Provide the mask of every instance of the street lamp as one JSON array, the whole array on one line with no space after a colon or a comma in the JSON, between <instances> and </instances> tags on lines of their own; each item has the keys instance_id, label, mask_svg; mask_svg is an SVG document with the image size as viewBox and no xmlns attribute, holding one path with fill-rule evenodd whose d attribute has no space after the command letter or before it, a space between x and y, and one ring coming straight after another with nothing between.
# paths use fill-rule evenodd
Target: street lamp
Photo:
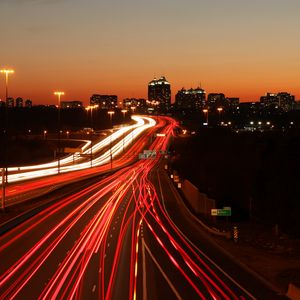
<instances>
[{"instance_id":1,"label":"street lamp","mask_svg":"<svg viewBox=\"0 0 300 300\"><path fill-rule=\"evenodd\" d=\"M205 115L206 113L206 124L208 127L208 109L204 109L202 110Z\"/></svg>"},{"instance_id":2,"label":"street lamp","mask_svg":"<svg viewBox=\"0 0 300 300\"><path fill-rule=\"evenodd\" d=\"M123 114L123 118L125 122L125 115L127 112L127 110L126 109L122 109L121 111ZM125 136L123 139L123 153L124 151L124 142Z\"/></svg>"},{"instance_id":3,"label":"street lamp","mask_svg":"<svg viewBox=\"0 0 300 300\"><path fill-rule=\"evenodd\" d=\"M99 107L98 103L97 105L94 105L86 107L86 110L89 111L90 109L91 113L91 126L90 124L92 130L93 128L93 110L98 108Z\"/></svg>"},{"instance_id":4,"label":"street lamp","mask_svg":"<svg viewBox=\"0 0 300 300\"><path fill-rule=\"evenodd\" d=\"M45 130L43 131L44 139L45 141L46 138L47 130Z\"/></svg>"},{"instance_id":5,"label":"street lamp","mask_svg":"<svg viewBox=\"0 0 300 300\"><path fill-rule=\"evenodd\" d=\"M132 106L131 109L133 113L135 113L136 107L134 106Z\"/></svg>"},{"instance_id":6,"label":"street lamp","mask_svg":"<svg viewBox=\"0 0 300 300\"><path fill-rule=\"evenodd\" d=\"M58 175L60 172L60 160L61 142L61 122L60 117L61 99L61 95L62 97L65 93L61 91L56 91L55 90L54 95L58 97L58 129L59 133L58 140Z\"/></svg>"},{"instance_id":7,"label":"street lamp","mask_svg":"<svg viewBox=\"0 0 300 300\"><path fill-rule=\"evenodd\" d=\"M223 108L222 107L218 107L217 110L219 114L219 123L221 126L221 114L223 110Z\"/></svg>"},{"instance_id":8,"label":"street lamp","mask_svg":"<svg viewBox=\"0 0 300 300\"><path fill-rule=\"evenodd\" d=\"M90 137L91 145L90 150L91 148L90 153L90 165L92 169L93 163L93 135L94 131L93 126L93 110L99 107L99 105L97 104L95 105L89 106L88 105L87 110L91 110L91 133Z\"/></svg>"},{"instance_id":9,"label":"street lamp","mask_svg":"<svg viewBox=\"0 0 300 300\"><path fill-rule=\"evenodd\" d=\"M112 128L112 116L116 113L113 111L109 111L107 112L110 118L110 124Z\"/></svg>"},{"instance_id":10,"label":"street lamp","mask_svg":"<svg viewBox=\"0 0 300 300\"><path fill-rule=\"evenodd\" d=\"M128 111L126 109L122 109L121 112L123 113L123 117L125 121L125 116Z\"/></svg>"},{"instance_id":11,"label":"street lamp","mask_svg":"<svg viewBox=\"0 0 300 300\"><path fill-rule=\"evenodd\" d=\"M14 70L10 69L1 69L0 72L4 74L5 74L6 90L6 104L7 106L8 94L8 79L9 75L14 73Z\"/></svg>"},{"instance_id":12,"label":"street lamp","mask_svg":"<svg viewBox=\"0 0 300 300\"><path fill-rule=\"evenodd\" d=\"M112 169L112 142L111 137L112 133L111 132L110 139L110 157L111 171ZM112 124L112 116L113 116L115 112L113 111L109 111L107 112L110 117L110 124L111 128L113 127Z\"/></svg>"},{"instance_id":13,"label":"street lamp","mask_svg":"<svg viewBox=\"0 0 300 300\"><path fill-rule=\"evenodd\" d=\"M5 199L6 194L7 174L7 132L8 112L8 108L7 110L8 102L8 79L9 75L14 73L14 70L10 69L2 69L1 68L0 73L5 74L5 89L6 105L5 112L4 131L4 165L2 169L2 201L1 206L2 210L5 210Z\"/></svg>"}]
</instances>

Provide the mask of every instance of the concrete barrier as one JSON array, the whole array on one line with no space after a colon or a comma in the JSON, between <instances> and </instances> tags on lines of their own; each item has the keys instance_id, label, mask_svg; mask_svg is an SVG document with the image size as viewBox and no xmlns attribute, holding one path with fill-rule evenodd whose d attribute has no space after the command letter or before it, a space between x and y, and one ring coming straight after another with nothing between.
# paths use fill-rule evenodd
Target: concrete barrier
<instances>
[{"instance_id":1,"label":"concrete barrier","mask_svg":"<svg viewBox=\"0 0 300 300\"><path fill-rule=\"evenodd\" d=\"M198 188L191 183L190 181L186 180L184 180L182 184L182 191L185 197L194 211L196 213L200 213L209 216L211 215L211 209L215 208L216 204L214 199L210 199L206 194L199 192Z\"/></svg>"}]
</instances>

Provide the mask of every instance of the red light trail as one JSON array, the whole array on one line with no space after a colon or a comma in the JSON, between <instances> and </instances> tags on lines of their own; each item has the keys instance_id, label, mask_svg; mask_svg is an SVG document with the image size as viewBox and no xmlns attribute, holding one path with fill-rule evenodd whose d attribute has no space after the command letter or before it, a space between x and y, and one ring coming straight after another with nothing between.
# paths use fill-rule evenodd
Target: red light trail
<instances>
[{"instance_id":1,"label":"red light trail","mask_svg":"<svg viewBox=\"0 0 300 300\"><path fill-rule=\"evenodd\" d=\"M36 299L81 299L89 297L106 300L119 298L120 287L125 287L122 291L123 299L140 299L146 295L145 287L146 283L151 286L151 282L141 281L146 263L140 264L143 259L141 249L148 253L147 257L169 267L165 268L160 266L161 272L167 283L172 284L167 277L176 275L186 288L189 296L201 299L255 299L248 293L242 298L244 292L238 287L230 285L206 261L173 223L165 211L155 186L151 179L160 162L160 156L155 158L140 160L131 165L122 168L115 173L81 191L62 199L0 237L0 255L7 258L5 266L1 267L0 284L0 299L25 299L29 292ZM149 148L158 152L167 150L176 122L169 117L159 117L160 121L155 129L166 135L155 138ZM115 162L115 166L125 165L131 160L124 155ZM146 141L143 137L130 149L139 151ZM171 285L172 290L183 299L190 299L180 290ZM100 168L107 169L109 164L96 168L98 173ZM92 289L88 290L90 279L93 283ZM152 130L146 135L147 139L153 134ZM18 246L18 252L10 252ZM64 174L56 177L63 177L68 174Z\"/></svg>"}]
</instances>

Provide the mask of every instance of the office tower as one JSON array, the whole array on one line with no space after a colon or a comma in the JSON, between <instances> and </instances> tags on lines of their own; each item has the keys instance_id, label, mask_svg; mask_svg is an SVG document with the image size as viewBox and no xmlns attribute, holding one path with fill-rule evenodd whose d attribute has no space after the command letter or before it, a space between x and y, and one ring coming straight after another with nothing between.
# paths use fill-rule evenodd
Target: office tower
<instances>
[{"instance_id":1,"label":"office tower","mask_svg":"<svg viewBox=\"0 0 300 300\"><path fill-rule=\"evenodd\" d=\"M154 78L153 80L148 83L148 99L149 101L157 104L156 107L156 111L163 113L167 113L170 109L171 103L171 89L170 84L163 75L158 79Z\"/></svg>"},{"instance_id":2,"label":"office tower","mask_svg":"<svg viewBox=\"0 0 300 300\"><path fill-rule=\"evenodd\" d=\"M123 101L123 108L127 109L128 111L140 113L145 113L147 112L147 108L146 99L138 98L125 98Z\"/></svg>"},{"instance_id":3,"label":"office tower","mask_svg":"<svg viewBox=\"0 0 300 300\"><path fill-rule=\"evenodd\" d=\"M217 108L222 107L223 109L227 107L227 104L225 96L223 93L210 93L209 95L208 93L207 103L208 107L212 110L217 110Z\"/></svg>"},{"instance_id":4,"label":"office tower","mask_svg":"<svg viewBox=\"0 0 300 300\"><path fill-rule=\"evenodd\" d=\"M14 98L10 97L9 98L8 97L6 101L7 107L14 107Z\"/></svg>"},{"instance_id":5,"label":"office tower","mask_svg":"<svg viewBox=\"0 0 300 300\"><path fill-rule=\"evenodd\" d=\"M23 107L23 99L21 97L17 97L19 98L16 98L16 107L20 108Z\"/></svg>"},{"instance_id":6,"label":"office tower","mask_svg":"<svg viewBox=\"0 0 300 300\"><path fill-rule=\"evenodd\" d=\"M90 97L90 105L98 105L99 107L99 109L113 109L117 107L118 99L119 98L115 95L105 95L95 94Z\"/></svg>"},{"instance_id":7,"label":"office tower","mask_svg":"<svg viewBox=\"0 0 300 300\"><path fill-rule=\"evenodd\" d=\"M31 108L32 106L32 101L29 99L28 98L25 102L25 107L27 108Z\"/></svg>"},{"instance_id":8,"label":"office tower","mask_svg":"<svg viewBox=\"0 0 300 300\"><path fill-rule=\"evenodd\" d=\"M187 90L183 88L179 91L177 93L175 97L175 104L174 106L176 110L183 110L200 111L205 105L206 92L202 89L199 87L195 89L192 88L188 90Z\"/></svg>"}]
</instances>

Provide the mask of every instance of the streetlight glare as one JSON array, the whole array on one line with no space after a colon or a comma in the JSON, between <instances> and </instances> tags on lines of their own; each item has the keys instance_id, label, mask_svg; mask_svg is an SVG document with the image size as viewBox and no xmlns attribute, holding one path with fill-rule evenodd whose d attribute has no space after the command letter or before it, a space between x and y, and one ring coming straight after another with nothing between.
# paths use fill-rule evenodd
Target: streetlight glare
<instances>
[{"instance_id":1,"label":"streetlight glare","mask_svg":"<svg viewBox=\"0 0 300 300\"><path fill-rule=\"evenodd\" d=\"M56 91L55 90L54 95L60 96L65 94L65 93L60 91Z\"/></svg>"},{"instance_id":2,"label":"streetlight glare","mask_svg":"<svg viewBox=\"0 0 300 300\"><path fill-rule=\"evenodd\" d=\"M10 74L14 73L14 70L10 69L1 69L0 71L1 73Z\"/></svg>"},{"instance_id":3,"label":"streetlight glare","mask_svg":"<svg viewBox=\"0 0 300 300\"><path fill-rule=\"evenodd\" d=\"M6 195L7 173L7 153L6 155L5 153L4 162L5 160L5 165L2 169L2 197L1 204L2 210L5 210L5 201ZM15 73L14 72L14 70L10 69L1 69L0 72L3 74L5 74L5 92L6 106L7 108L8 95L8 84L9 74ZM7 129L5 125L4 129L5 135L5 141L7 138ZM5 115L6 121L8 117L7 114L7 109L6 110L6 117ZM6 145L6 142L3 143ZM6 149L5 152L6 153L7 149L5 148Z\"/></svg>"}]
</instances>

